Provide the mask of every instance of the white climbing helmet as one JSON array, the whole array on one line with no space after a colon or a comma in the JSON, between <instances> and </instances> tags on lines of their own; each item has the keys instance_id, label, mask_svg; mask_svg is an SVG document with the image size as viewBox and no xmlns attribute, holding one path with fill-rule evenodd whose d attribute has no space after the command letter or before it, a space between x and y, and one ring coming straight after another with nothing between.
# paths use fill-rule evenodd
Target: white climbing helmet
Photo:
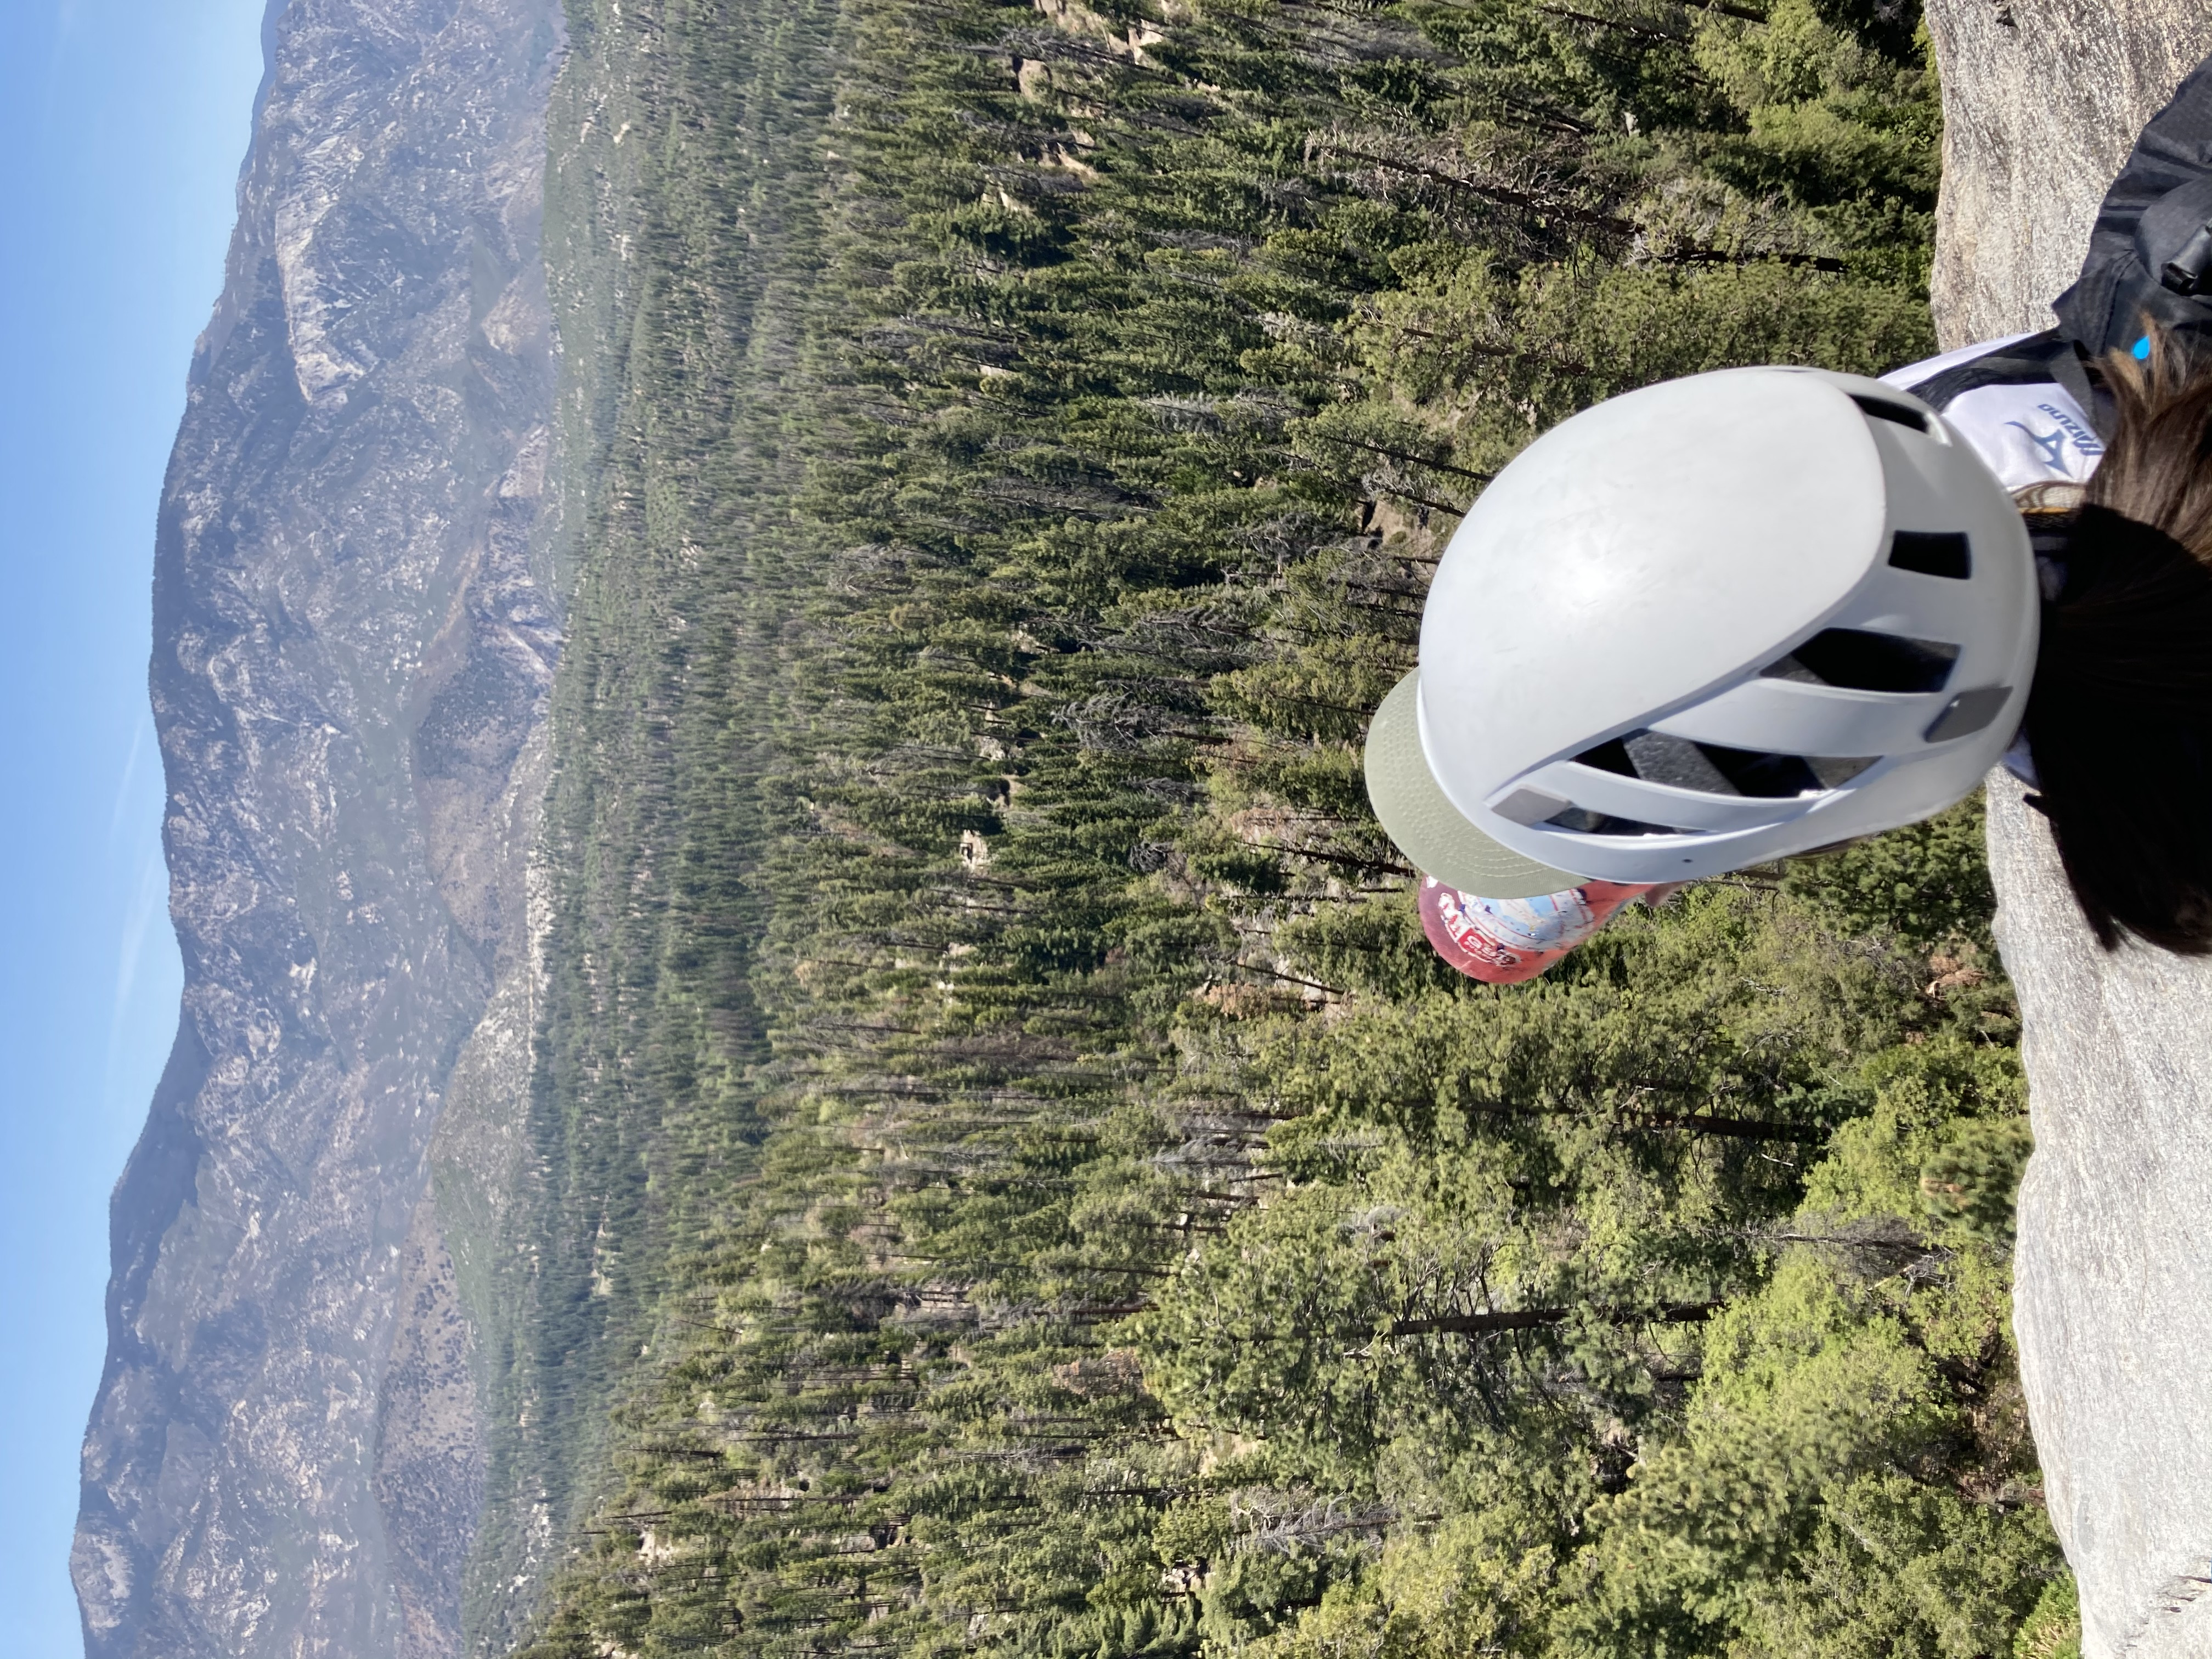
<instances>
[{"instance_id":1,"label":"white climbing helmet","mask_svg":"<svg viewBox=\"0 0 2212 1659\"><path fill-rule=\"evenodd\" d=\"M1876 380L1807 368L1747 368L1712 373L1637 390L1578 414L1536 441L1491 483L1452 537L1426 600L1418 667L1388 696L1370 727L1368 787L1381 824L1420 871L1462 890L1501 899L1558 891L1593 878L1628 884L1692 880L1923 819L1966 795L2010 743L2023 713L2037 651L2039 595L2027 530L1998 480L1923 403Z\"/></svg>"}]
</instances>

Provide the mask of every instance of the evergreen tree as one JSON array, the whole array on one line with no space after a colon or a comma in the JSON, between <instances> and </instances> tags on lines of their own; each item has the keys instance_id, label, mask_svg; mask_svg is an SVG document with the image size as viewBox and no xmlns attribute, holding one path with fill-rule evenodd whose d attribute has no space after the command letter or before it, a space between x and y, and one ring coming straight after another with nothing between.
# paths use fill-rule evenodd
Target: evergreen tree
<instances>
[{"instance_id":1,"label":"evergreen tree","mask_svg":"<svg viewBox=\"0 0 2212 1659\"><path fill-rule=\"evenodd\" d=\"M1602 396L1675 374L1768 360L1875 372L1923 352L1937 118L1925 40L1896 7L1817 0L1038 0L576 1L556 119L552 235L564 347L576 591L556 708L550 975L525 1194L513 1212L492 1523L478 1552L471 1641L502 1651L501 1588L553 1564L532 1659L847 1652L1310 1656L2003 1653L2057 1580L2008 1342L2002 1236L2022 1140L2015 1012L1994 959L1972 811L1823 862L1710 884L1658 913L1632 913L1545 981L1502 992L1450 975L1421 941L1406 868L1368 813L1358 755L1369 713L1412 660L1424 587L1457 514L1537 431Z\"/></svg>"}]
</instances>

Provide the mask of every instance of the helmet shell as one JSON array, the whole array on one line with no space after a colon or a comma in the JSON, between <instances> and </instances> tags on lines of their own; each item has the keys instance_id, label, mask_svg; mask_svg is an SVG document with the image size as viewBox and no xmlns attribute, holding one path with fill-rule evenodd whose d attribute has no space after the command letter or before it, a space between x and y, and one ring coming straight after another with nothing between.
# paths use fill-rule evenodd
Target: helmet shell
<instances>
[{"instance_id":1,"label":"helmet shell","mask_svg":"<svg viewBox=\"0 0 2212 1659\"><path fill-rule=\"evenodd\" d=\"M1810 369L1753 368L1717 372L1644 388L1586 410L1538 439L1490 484L1450 539L1423 613L1418 692L1419 745L1437 787L1473 828L1526 859L1594 878L1634 884L1696 878L1921 819L1967 794L2010 741L2024 708L2037 646L2038 592L2026 528L1993 473L1925 404L1879 381ZM1778 789L1775 775L1814 786Z\"/></svg>"}]
</instances>

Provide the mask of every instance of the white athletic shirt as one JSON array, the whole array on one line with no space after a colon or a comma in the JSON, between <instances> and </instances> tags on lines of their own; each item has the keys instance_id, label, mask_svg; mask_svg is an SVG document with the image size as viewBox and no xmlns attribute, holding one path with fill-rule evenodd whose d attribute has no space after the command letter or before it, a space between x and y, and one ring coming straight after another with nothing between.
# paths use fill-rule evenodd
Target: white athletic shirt
<instances>
[{"instance_id":1,"label":"white athletic shirt","mask_svg":"<svg viewBox=\"0 0 2212 1659\"><path fill-rule=\"evenodd\" d=\"M2018 351L2052 339L2046 335L2021 335L1971 346L1893 371L1881 378L1887 383L1916 394L1938 410L1949 427L1970 444L2011 491L2040 483L2086 483L2105 452L2087 416L2070 392L2041 370L2049 359L2048 350Z\"/></svg>"}]
</instances>

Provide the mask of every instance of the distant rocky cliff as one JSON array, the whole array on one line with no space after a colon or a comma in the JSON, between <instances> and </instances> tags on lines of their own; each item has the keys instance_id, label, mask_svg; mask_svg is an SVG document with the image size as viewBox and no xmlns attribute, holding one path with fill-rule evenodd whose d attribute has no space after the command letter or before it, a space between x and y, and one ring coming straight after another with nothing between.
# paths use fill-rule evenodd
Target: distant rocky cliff
<instances>
[{"instance_id":1,"label":"distant rocky cliff","mask_svg":"<svg viewBox=\"0 0 2212 1659\"><path fill-rule=\"evenodd\" d=\"M177 1045L114 1202L110 1355L88 1435L75 1571L93 1659L449 1654L458 1647L460 1578L483 1483L470 1334L426 1183L426 1158L458 1055L497 992L512 1031L529 1024L524 868L544 780L540 720L559 635L550 577L552 352L539 252L544 109L560 45L558 0L276 0L268 33L270 54L222 297L198 350L159 520L152 691L168 780L165 833L186 980ZM520 1087L527 1048L479 1042L477 1090Z\"/></svg>"},{"instance_id":2,"label":"distant rocky cliff","mask_svg":"<svg viewBox=\"0 0 2212 1659\"><path fill-rule=\"evenodd\" d=\"M2000 770L1990 781L1990 846L2002 953L2021 998L2036 1151L2021 1196L2014 1325L2050 1512L2080 1586L2086 1659L2199 1659L2212 1644L2212 1388L2203 1288L2212 1273L2212 965L2137 945L2101 953L2072 901L2045 821L2025 805L2021 785ZM2070 283L2082 262L2095 209L2142 125L2212 47L2212 9L2201 0L1931 0L1928 14L1944 82L1945 166L1936 286L1936 321L1945 346L2051 325L2048 301Z\"/></svg>"}]
</instances>

